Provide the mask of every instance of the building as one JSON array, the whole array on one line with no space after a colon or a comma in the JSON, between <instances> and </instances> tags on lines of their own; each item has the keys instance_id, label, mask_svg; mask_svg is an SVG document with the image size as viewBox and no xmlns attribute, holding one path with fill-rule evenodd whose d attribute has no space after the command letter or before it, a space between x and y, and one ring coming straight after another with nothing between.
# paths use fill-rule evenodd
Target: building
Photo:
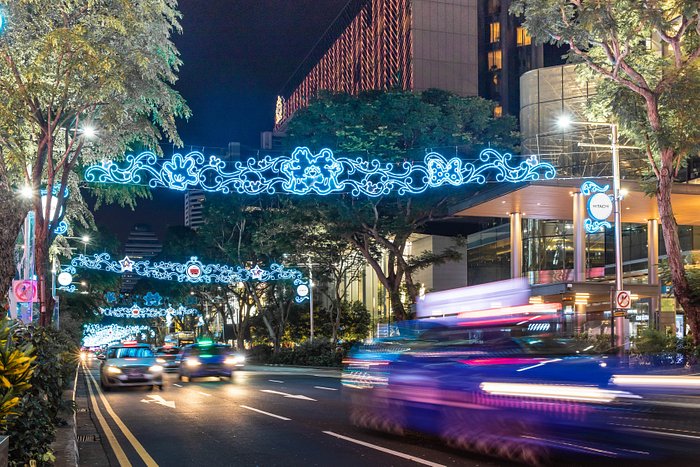
<instances>
[{"instance_id":1,"label":"building","mask_svg":"<svg viewBox=\"0 0 700 467\"><path fill-rule=\"evenodd\" d=\"M143 224L137 224L132 229L125 244L124 254L132 260L145 260L150 259L158 255L162 250L162 244L149 225ZM127 272L123 274L122 287L122 291L126 292L131 291L140 278L132 273Z\"/></svg>"},{"instance_id":2,"label":"building","mask_svg":"<svg viewBox=\"0 0 700 467\"><path fill-rule=\"evenodd\" d=\"M204 223L204 216L203 211L204 209L205 191L200 189L190 189L185 192L184 201L184 225L193 229L201 227ZM219 156L224 162L232 163L236 161L240 161L241 155L241 144L238 142L229 142L228 146L225 152Z\"/></svg>"},{"instance_id":3,"label":"building","mask_svg":"<svg viewBox=\"0 0 700 467\"><path fill-rule=\"evenodd\" d=\"M284 123L300 108L305 106L321 89L354 94L368 90L383 90L393 88L419 90L438 88L455 92L462 95L477 95L479 86L478 70L478 9L476 0L351 0L337 20L326 32L282 90L283 100L277 108L275 120L277 128L284 127Z\"/></svg>"}]
</instances>

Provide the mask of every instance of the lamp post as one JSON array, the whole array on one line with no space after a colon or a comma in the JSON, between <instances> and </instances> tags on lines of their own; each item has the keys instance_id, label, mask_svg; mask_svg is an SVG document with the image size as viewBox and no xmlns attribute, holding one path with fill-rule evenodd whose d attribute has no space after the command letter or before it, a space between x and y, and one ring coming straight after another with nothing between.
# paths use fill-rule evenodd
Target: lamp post
<instances>
[{"instance_id":1,"label":"lamp post","mask_svg":"<svg viewBox=\"0 0 700 467\"><path fill-rule=\"evenodd\" d=\"M561 116L558 121L558 125L563 128L573 125L600 126L604 126L611 129L611 145L613 176L613 199L615 271L615 291L623 291L622 248L621 215L620 204L621 197L620 190L620 174L619 155L618 132L618 125L614 123L602 122L582 122L572 121L566 116ZM611 328L612 339L621 354L624 354L627 337L626 320L624 315L620 316L616 316L617 305L615 298L617 293L611 294L611 321L613 324Z\"/></svg>"},{"instance_id":2,"label":"lamp post","mask_svg":"<svg viewBox=\"0 0 700 467\"><path fill-rule=\"evenodd\" d=\"M86 247L89 242L90 242L91 238L89 235L84 235L80 237L69 236L65 236L62 238L79 240L83 243L84 247L84 251L83 254L86 254Z\"/></svg>"},{"instance_id":3,"label":"lamp post","mask_svg":"<svg viewBox=\"0 0 700 467\"><path fill-rule=\"evenodd\" d=\"M310 257L308 262L309 272L309 290L310 312L310 343L313 343L314 335L313 307L313 274L312 265Z\"/></svg>"}]
</instances>

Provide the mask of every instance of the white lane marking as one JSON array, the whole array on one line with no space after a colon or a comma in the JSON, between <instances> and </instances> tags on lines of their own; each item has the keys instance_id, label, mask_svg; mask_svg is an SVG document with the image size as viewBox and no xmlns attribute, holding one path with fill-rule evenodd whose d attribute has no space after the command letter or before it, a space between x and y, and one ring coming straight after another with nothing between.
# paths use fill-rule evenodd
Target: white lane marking
<instances>
[{"instance_id":1,"label":"white lane marking","mask_svg":"<svg viewBox=\"0 0 700 467\"><path fill-rule=\"evenodd\" d=\"M273 394L283 395L286 398L292 398L302 400L316 401L317 400L303 395L295 395L277 391L269 390L261 390L261 392Z\"/></svg>"},{"instance_id":2,"label":"white lane marking","mask_svg":"<svg viewBox=\"0 0 700 467\"><path fill-rule=\"evenodd\" d=\"M266 415L283 420L287 420L288 421L292 419L285 417L274 414L257 409L244 405L240 405L240 407L259 413Z\"/></svg>"},{"instance_id":3,"label":"white lane marking","mask_svg":"<svg viewBox=\"0 0 700 467\"><path fill-rule=\"evenodd\" d=\"M141 399L141 401L139 402L146 403L155 403L159 405L161 405L172 408L176 408L175 403L174 401L166 401L162 396L158 395L148 395L147 397L151 399Z\"/></svg>"},{"instance_id":4,"label":"white lane marking","mask_svg":"<svg viewBox=\"0 0 700 467\"><path fill-rule=\"evenodd\" d=\"M272 379L268 380L269 382L278 383L284 383L284 381L278 380L273 380Z\"/></svg>"},{"instance_id":5,"label":"white lane marking","mask_svg":"<svg viewBox=\"0 0 700 467\"><path fill-rule=\"evenodd\" d=\"M211 394L206 393L199 391L196 392L198 393L205 396L211 397Z\"/></svg>"},{"instance_id":6,"label":"white lane marking","mask_svg":"<svg viewBox=\"0 0 700 467\"><path fill-rule=\"evenodd\" d=\"M673 433L666 431L661 431L647 427L631 425L621 424L617 424L613 423L613 425L629 428L629 431L632 431L648 433L660 435L686 438L695 439L700 439L700 436L695 435L683 434L686 433L699 433L694 431L688 431L672 429L669 428L666 430L677 431L681 433Z\"/></svg>"},{"instance_id":7,"label":"white lane marking","mask_svg":"<svg viewBox=\"0 0 700 467\"><path fill-rule=\"evenodd\" d=\"M319 389L332 391L336 391L339 389L335 388L332 388L320 386L314 386L314 388Z\"/></svg>"},{"instance_id":8,"label":"white lane marking","mask_svg":"<svg viewBox=\"0 0 700 467\"><path fill-rule=\"evenodd\" d=\"M323 433L357 444L367 447L402 458L433 467L446 467L444 464L440 464L429 461L407 454L396 451L359 440L351 438L329 431L323 431Z\"/></svg>"},{"instance_id":9,"label":"white lane marking","mask_svg":"<svg viewBox=\"0 0 700 467\"><path fill-rule=\"evenodd\" d=\"M179 384L175 383L173 383L173 386L180 388L184 387L183 386Z\"/></svg>"}]
</instances>

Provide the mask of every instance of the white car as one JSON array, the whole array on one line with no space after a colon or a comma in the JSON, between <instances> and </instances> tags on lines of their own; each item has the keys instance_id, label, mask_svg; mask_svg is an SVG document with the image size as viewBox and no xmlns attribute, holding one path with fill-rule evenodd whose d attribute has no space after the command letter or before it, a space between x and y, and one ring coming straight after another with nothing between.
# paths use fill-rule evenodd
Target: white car
<instances>
[{"instance_id":1,"label":"white car","mask_svg":"<svg viewBox=\"0 0 700 467\"><path fill-rule=\"evenodd\" d=\"M156 386L162 389L163 385L162 375L164 368L157 363L155 356L149 345L128 342L108 347L106 353L97 357L101 360L100 371L100 384L104 391L108 391L112 388L116 387L139 386L149 386L151 389Z\"/></svg>"}]
</instances>

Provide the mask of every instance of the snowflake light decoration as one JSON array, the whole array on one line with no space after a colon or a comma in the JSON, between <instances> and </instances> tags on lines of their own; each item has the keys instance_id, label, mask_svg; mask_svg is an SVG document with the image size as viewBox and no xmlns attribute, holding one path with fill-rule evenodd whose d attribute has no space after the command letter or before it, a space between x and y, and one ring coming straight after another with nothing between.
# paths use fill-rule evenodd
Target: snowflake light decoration
<instances>
[{"instance_id":1,"label":"snowflake light decoration","mask_svg":"<svg viewBox=\"0 0 700 467\"><path fill-rule=\"evenodd\" d=\"M143 333L147 333L148 335L155 336L154 332L149 326L141 325L137 325L123 326L115 324L105 325L91 323L84 325L83 332L83 346L88 347L99 347L126 340L133 339Z\"/></svg>"},{"instance_id":2,"label":"snowflake light decoration","mask_svg":"<svg viewBox=\"0 0 700 467\"><path fill-rule=\"evenodd\" d=\"M175 308L171 307L163 308L139 307L137 304L130 307L99 308L103 316L122 318L159 318L171 316L183 317L187 315L199 315L200 311L196 309L182 306Z\"/></svg>"}]
</instances>

